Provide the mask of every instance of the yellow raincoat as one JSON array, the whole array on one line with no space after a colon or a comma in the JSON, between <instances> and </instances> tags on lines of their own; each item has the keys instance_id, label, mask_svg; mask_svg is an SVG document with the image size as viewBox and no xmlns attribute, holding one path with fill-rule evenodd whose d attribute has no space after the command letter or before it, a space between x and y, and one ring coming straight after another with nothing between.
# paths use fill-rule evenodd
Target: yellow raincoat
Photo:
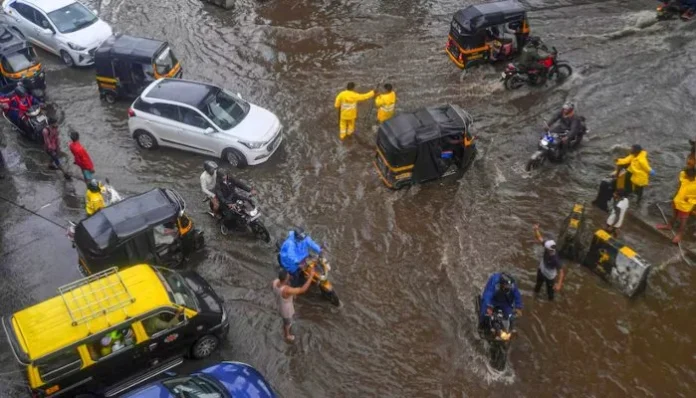
<instances>
[{"instance_id":1,"label":"yellow raincoat","mask_svg":"<svg viewBox=\"0 0 696 398\"><path fill-rule=\"evenodd\" d=\"M626 157L617 160L615 165L620 166L629 165L627 171L631 173L631 183L638 187L643 187L648 185L649 181L649 174L652 170L649 164L646 151L642 150L637 156L632 154Z\"/></svg>"},{"instance_id":2,"label":"yellow raincoat","mask_svg":"<svg viewBox=\"0 0 696 398\"><path fill-rule=\"evenodd\" d=\"M396 95L394 91L380 95L376 97L375 101L375 105L377 108L377 118L379 123L383 123L385 121L390 119L394 115L396 99Z\"/></svg>"},{"instance_id":3,"label":"yellow raincoat","mask_svg":"<svg viewBox=\"0 0 696 398\"><path fill-rule=\"evenodd\" d=\"M88 216L90 216L105 207L105 202L102 193L104 190L104 188L100 186L102 192L93 192L88 189L85 196L85 209Z\"/></svg>"},{"instance_id":4,"label":"yellow raincoat","mask_svg":"<svg viewBox=\"0 0 696 398\"><path fill-rule=\"evenodd\" d=\"M345 90L338 94L335 100L335 108L340 110L340 139L343 140L348 135L352 135L355 129L355 121L357 118L357 103L374 97L374 90L364 94L360 94L351 90Z\"/></svg>"},{"instance_id":5,"label":"yellow raincoat","mask_svg":"<svg viewBox=\"0 0 696 398\"><path fill-rule=\"evenodd\" d=\"M692 180L688 179L684 170L679 174L680 186L678 191L673 200L674 206L679 211L686 213L690 213L696 204L696 179Z\"/></svg>"}]
</instances>

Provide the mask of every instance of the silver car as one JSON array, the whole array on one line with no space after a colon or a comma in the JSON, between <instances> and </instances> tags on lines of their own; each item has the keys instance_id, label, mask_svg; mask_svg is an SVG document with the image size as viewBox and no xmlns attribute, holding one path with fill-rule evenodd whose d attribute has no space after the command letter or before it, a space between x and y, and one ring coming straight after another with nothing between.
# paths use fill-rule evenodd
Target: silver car
<instances>
[{"instance_id":1,"label":"silver car","mask_svg":"<svg viewBox=\"0 0 696 398\"><path fill-rule=\"evenodd\" d=\"M69 66L86 66L94 63L93 55L99 45L112 35L112 28L84 5L77 0L5 0L2 5L1 21L24 35L28 41L45 50L60 56L65 64Z\"/></svg>"}]
</instances>

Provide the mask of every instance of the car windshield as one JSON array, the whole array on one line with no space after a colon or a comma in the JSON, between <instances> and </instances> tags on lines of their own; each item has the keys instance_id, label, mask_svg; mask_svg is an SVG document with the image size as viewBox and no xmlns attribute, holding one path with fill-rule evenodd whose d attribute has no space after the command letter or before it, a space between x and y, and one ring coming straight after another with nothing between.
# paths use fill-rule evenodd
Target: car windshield
<instances>
[{"instance_id":1,"label":"car windshield","mask_svg":"<svg viewBox=\"0 0 696 398\"><path fill-rule=\"evenodd\" d=\"M2 59L2 66L5 72L12 73L16 73L27 69L33 66L37 65L37 60L31 48L26 48L20 51L4 56Z\"/></svg>"},{"instance_id":2,"label":"car windshield","mask_svg":"<svg viewBox=\"0 0 696 398\"><path fill-rule=\"evenodd\" d=\"M159 75L165 75L171 71L178 62L178 60L174 54L168 46L155 58L155 63L156 70Z\"/></svg>"},{"instance_id":3,"label":"car windshield","mask_svg":"<svg viewBox=\"0 0 696 398\"><path fill-rule=\"evenodd\" d=\"M176 304L184 306L191 309L198 310L199 308L197 300L194 294L187 285L184 279L176 272L163 268L157 268L157 269L164 280L171 300L175 302Z\"/></svg>"},{"instance_id":4,"label":"car windshield","mask_svg":"<svg viewBox=\"0 0 696 398\"><path fill-rule=\"evenodd\" d=\"M60 33L72 33L87 27L95 23L99 18L78 1L67 6L49 13L48 16L56 27Z\"/></svg>"},{"instance_id":5,"label":"car windshield","mask_svg":"<svg viewBox=\"0 0 696 398\"><path fill-rule=\"evenodd\" d=\"M202 377L194 376L181 378L165 381L162 383L178 398L224 398L221 392L216 385Z\"/></svg>"},{"instance_id":6,"label":"car windshield","mask_svg":"<svg viewBox=\"0 0 696 398\"><path fill-rule=\"evenodd\" d=\"M229 130L241 122L245 118L249 111L250 105L241 99L224 90L213 91L199 106L199 110L218 126L223 130Z\"/></svg>"}]
</instances>

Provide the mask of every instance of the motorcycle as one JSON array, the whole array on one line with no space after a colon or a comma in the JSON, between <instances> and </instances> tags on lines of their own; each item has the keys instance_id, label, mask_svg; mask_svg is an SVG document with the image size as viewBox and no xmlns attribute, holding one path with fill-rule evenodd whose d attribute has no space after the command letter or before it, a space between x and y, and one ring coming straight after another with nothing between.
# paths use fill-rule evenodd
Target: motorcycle
<instances>
[{"instance_id":1,"label":"motorcycle","mask_svg":"<svg viewBox=\"0 0 696 398\"><path fill-rule=\"evenodd\" d=\"M660 1L660 5L657 6L656 11L656 20L667 20L672 19L678 16L681 17L682 14L687 11L687 6L682 4L680 0L672 1Z\"/></svg>"},{"instance_id":2,"label":"motorcycle","mask_svg":"<svg viewBox=\"0 0 696 398\"><path fill-rule=\"evenodd\" d=\"M328 279L329 272L331 269L329 262L323 257L316 258L311 258L306 261L306 265L303 269L303 283L310 274L313 269L315 272L313 283L318 286L323 297L327 299L333 306L340 306L340 301L334 289L332 284Z\"/></svg>"},{"instance_id":3,"label":"motorcycle","mask_svg":"<svg viewBox=\"0 0 696 398\"><path fill-rule=\"evenodd\" d=\"M36 104L31 106L22 117L22 121L26 127L23 127L13 121L8 117L6 112L3 112L4 118L9 122L26 138L34 142L42 144L43 142L43 136L42 131L48 124L48 119L44 110L41 105Z\"/></svg>"},{"instance_id":4,"label":"motorcycle","mask_svg":"<svg viewBox=\"0 0 696 398\"><path fill-rule=\"evenodd\" d=\"M537 150L528 161L525 168L526 171L530 171L543 165L547 160L554 161L558 161L562 160L563 152L561 145L567 145L566 150L574 150L579 146L585 134L589 133L589 129L585 128L584 132L579 134L573 139L567 142L562 142L569 132L567 130L560 134L554 133L548 130L544 133L540 139Z\"/></svg>"},{"instance_id":5,"label":"motorcycle","mask_svg":"<svg viewBox=\"0 0 696 398\"><path fill-rule=\"evenodd\" d=\"M485 340L488 344L488 348L491 367L498 371L504 371L506 367L508 354L510 348L513 335L511 328L513 317L512 315L506 317L502 310L498 309L490 317L487 327L479 327L478 331L481 339ZM476 297L476 305L477 315L480 314L481 296Z\"/></svg>"},{"instance_id":6,"label":"motorcycle","mask_svg":"<svg viewBox=\"0 0 696 398\"><path fill-rule=\"evenodd\" d=\"M220 231L222 235L227 236L233 231L237 231L241 229L246 230L250 230L256 238L265 242L269 243L271 239L268 230L260 219L261 213L257 207L249 197L244 199L240 199L226 209L221 211L221 217L216 219L220 225ZM211 210L208 214L215 218L215 215ZM206 201L210 200L208 197ZM224 206L222 203L220 206Z\"/></svg>"},{"instance_id":7,"label":"motorcycle","mask_svg":"<svg viewBox=\"0 0 696 398\"><path fill-rule=\"evenodd\" d=\"M103 187L102 194L104 201L106 207L121 201L122 197L114 187L110 183L108 177L102 186ZM71 242L73 248L75 248L74 237L75 229L77 225L74 221L68 221L68 226L66 234Z\"/></svg>"},{"instance_id":8,"label":"motorcycle","mask_svg":"<svg viewBox=\"0 0 696 398\"><path fill-rule=\"evenodd\" d=\"M532 68L525 72L521 72L514 64L509 63L503 73L501 78L504 82L505 88L509 90L515 90L521 88L525 83L534 86L541 86L548 80L555 81L559 85L572 75L573 71L571 66L565 61L557 60L558 50L553 46L550 55L543 59L539 63L538 68Z\"/></svg>"}]
</instances>

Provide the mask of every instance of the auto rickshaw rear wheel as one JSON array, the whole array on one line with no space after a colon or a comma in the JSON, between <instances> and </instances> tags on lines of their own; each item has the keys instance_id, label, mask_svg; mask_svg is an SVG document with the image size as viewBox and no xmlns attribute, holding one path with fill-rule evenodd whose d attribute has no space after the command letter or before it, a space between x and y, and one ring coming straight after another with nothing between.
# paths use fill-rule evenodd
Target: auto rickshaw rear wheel
<instances>
[{"instance_id":1,"label":"auto rickshaw rear wheel","mask_svg":"<svg viewBox=\"0 0 696 398\"><path fill-rule=\"evenodd\" d=\"M117 100L116 96L114 93L108 92L103 95L103 99L109 104L114 104Z\"/></svg>"},{"instance_id":2,"label":"auto rickshaw rear wheel","mask_svg":"<svg viewBox=\"0 0 696 398\"><path fill-rule=\"evenodd\" d=\"M209 356L214 352L217 347L219 343L218 338L212 335L205 335L198 340L191 348L191 356L195 359L201 359L205 358Z\"/></svg>"}]
</instances>

